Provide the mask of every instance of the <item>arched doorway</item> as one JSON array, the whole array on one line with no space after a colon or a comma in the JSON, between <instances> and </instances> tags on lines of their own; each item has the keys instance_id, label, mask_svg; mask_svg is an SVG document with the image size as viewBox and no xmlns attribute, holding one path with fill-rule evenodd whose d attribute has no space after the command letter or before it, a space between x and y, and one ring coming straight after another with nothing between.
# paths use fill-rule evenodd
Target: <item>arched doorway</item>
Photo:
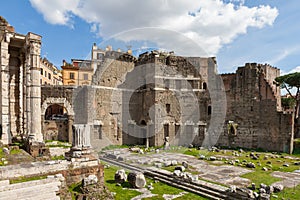
<instances>
[{"instance_id":1,"label":"arched doorway","mask_svg":"<svg viewBox=\"0 0 300 200\"><path fill-rule=\"evenodd\" d=\"M52 140L65 141L69 141L69 131L68 118L68 114L63 106L58 104L52 104L47 107L47 108L44 115L43 134L44 140Z\"/></svg>"},{"instance_id":2,"label":"arched doorway","mask_svg":"<svg viewBox=\"0 0 300 200\"><path fill-rule=\"evenodd\" d=\"M74 120L74 112L72 107L70 103L64 98L56 98L48 97L42 104L42 131L44 139L45 140L52 140L67 141L71 143L72 143L72 127Z\"/></svg>"},{"instance_id":3,"label":"arched doorway","mask_svg":"<svg viewBox=\"0 0 300 200\"><path fill-rule=\"evenodd\" d=\"M53 104L53 105L48 106L45 113L45 120L61 120L68 119L67 112L65 108L61 105L57 104Z\"/></svg>"}]
</instances>

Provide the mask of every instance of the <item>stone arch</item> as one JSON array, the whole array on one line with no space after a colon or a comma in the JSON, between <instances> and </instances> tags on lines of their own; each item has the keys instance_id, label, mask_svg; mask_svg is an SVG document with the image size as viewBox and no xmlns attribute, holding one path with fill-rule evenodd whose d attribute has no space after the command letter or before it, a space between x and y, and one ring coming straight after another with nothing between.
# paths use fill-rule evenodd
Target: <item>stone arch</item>
<instances>
[{"instance_id":1,"label":"stone arch","mask_svg":"<svg viewBox=\"0 0 300 200\"><path fill-rule=\"evenodd\" d=\"M48 107L49 106L55 104L61 105L62 106L67 110L68 116L74 116L74 112L73 108L66 98L60 98L48 97L50 98L45 98L47 99L43 102L41 110L42 115L44 115Z\"/></svg>"},{"instance_id":2,"label":"stone arch","mask_svg":"<svg viewBox=\"0 0 300 200\"><path fill-rule=\"evenodd\" d=\"M49 97L42 102L41 111L42 130L44 137L47 136L47 138L51 137L56 138L60 141L60 138L65 138L62 140L68 140L68 142L72 143L73 136L73 132L72 128L74 121L74 110L72 106L69 101L65 98L61 98ZM46 120L44 120L44 116L48 107L55 104L64 107L67 113L68 119L61 124L61 122L50 122ZM52 126L50 125L54 123L58 126L55 126L50 129L49 126ZM64 131L60 132L59 130L61 127Z\"/></svg>"}]
</instances>

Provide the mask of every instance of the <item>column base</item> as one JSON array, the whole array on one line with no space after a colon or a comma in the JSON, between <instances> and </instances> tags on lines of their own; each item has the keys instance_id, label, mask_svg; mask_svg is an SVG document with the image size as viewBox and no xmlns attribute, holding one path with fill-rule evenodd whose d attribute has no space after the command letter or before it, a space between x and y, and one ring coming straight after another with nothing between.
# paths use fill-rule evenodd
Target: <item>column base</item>
<instances>
[{"instance_id":1,"label":"column base","mask_svg":"<svg viewBox=\"0 0 300 200\"><path fill-rule=\"evenodd\" d=\"M30 139L28 139L25 143L25 148L28 153L35 158L40 157L49 157L50 155L49 147L45 146L45 143L41 142L34 141L30 141Z\"/></svg>"},{"instance_id":2,"label":"column base","mask_svg":"<svg viewBox=\"0 0 300 200\"><path fill-rule=\"evenodd\" d=\"M88 161L97 160L97 156L96 156L94 151L89 147L82 147L80 148L76 147L72 147L70 151L65 154L65 158L70 161L73 162L77 162Z\"/></svg>"}]
</instances>

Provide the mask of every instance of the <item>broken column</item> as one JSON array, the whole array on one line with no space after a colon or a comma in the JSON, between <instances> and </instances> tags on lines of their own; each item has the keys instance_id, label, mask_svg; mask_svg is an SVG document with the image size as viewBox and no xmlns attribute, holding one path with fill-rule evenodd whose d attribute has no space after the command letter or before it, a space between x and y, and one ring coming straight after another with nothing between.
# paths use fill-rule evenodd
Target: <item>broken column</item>
<instances>
[{"instance_id":1,"label":"broken column","mask_svg":"<svg viewBox=\"0 0 300 200\"><path fill-rule=\"evenodd\" d=\"M130 183L133 188L141 188L145 187L146 183L146 180L144 174L140 172L131 172L128 174L128 178L127 178L129 183Z\"/></svg>"},{"instance_id":2,"label":"broken column","mask_svg":"<svg viewBox=\"0 0 300 200\"><path fill-rule=\"evenodd\" d=\"M90 136L91 126L88 124L76 124L72 126L73 133L72 142L72 147L70 151L66 154L66 158L70 160L76 161L83 161L92 160L96 158L90 154L92 154L92 151L90 141Z\"/></svg>"}]
</instances>

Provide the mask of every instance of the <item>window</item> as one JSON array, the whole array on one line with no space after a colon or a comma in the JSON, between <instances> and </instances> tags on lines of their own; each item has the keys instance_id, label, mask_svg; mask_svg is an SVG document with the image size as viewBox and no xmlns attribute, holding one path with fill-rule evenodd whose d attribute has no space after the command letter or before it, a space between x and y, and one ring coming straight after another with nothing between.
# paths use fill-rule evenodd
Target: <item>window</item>
<instances>
[{"instance_id":1,"label":"window","mask_svg":"<svg viewBox=\"0 0 300 200\"><path fill-rule=\"evenodd\" d=\"M48 73L48 79L51 80L51 75L52 74Z\"/></svg>"},{"instance_id":2,"label":"window","mask_svg":"<svg viewBox=\"0 0 300 200\"><path fill-rule=\"evenodd\" d=\"M203 89L206 90L207 89L207 85L204 81L203 85Z\"/></svg>"},{"instance_id":3,"label":"window","mask_svg":"<svg viewBox=\"0 0 300 200\"><path fill-rule=\"evenodd\" d=\"M47 77L47 72L45 70L44 76Z\"/></svg>"},{"instance_id":4,"label":"window","mask_svg":"<svg viewBox=\"0 0 300 200\"><path fill-rule=\"evenodd\" d=\"M164 124L163 128L164 126L164 138L169 137L169 124Z\"/></svg>"},{"instance_id":5,"label":"window","mask_svg":"<svg viewBox=\"0 0 300 200\"><path fill-rule=\"evenodd\" d=\"M73 72L70 72L70 79L73 79L74 81L75 77L75 76Z\"/></svg>"},{"instance_id":6,"label":"window","mask_svg":"<svg viewBox=\"0 0 300 200\"><path fill-rule=\"evenodd\" d=\"M41 67L40 72L40 74L43 75L43 69Z\"/></svg>"},{"instance_id":7,"label":"window","mask_svg":"<svg viewBox=\"0 0 300 200\"><path fill-rule=\"evenodd\" d=\"M166 104L166 112L169 113L170 113L170 111L171 107L170 109L170 104Z\"/></svg>"},{"instance_id":8,"label":"window","mask_svg":"<svg viewBox=\"0 0 300 200\"><path fill-rule=\"evenodd\" d=\"M212 107L210 106L208 106L208 110L206 111L208 111L208 115L211 115L212 111Z\"/></svg>"},{"instance_id":9,"label":"window","mask_svg":"<svg viewBox=\"0 0 300 200\"><path fill-rule=\"evenodd\" d=\"M86 74L83 74L83 78L84 80L88 80L88 74L84 73Z\"/></svg>"}]
</instances>

